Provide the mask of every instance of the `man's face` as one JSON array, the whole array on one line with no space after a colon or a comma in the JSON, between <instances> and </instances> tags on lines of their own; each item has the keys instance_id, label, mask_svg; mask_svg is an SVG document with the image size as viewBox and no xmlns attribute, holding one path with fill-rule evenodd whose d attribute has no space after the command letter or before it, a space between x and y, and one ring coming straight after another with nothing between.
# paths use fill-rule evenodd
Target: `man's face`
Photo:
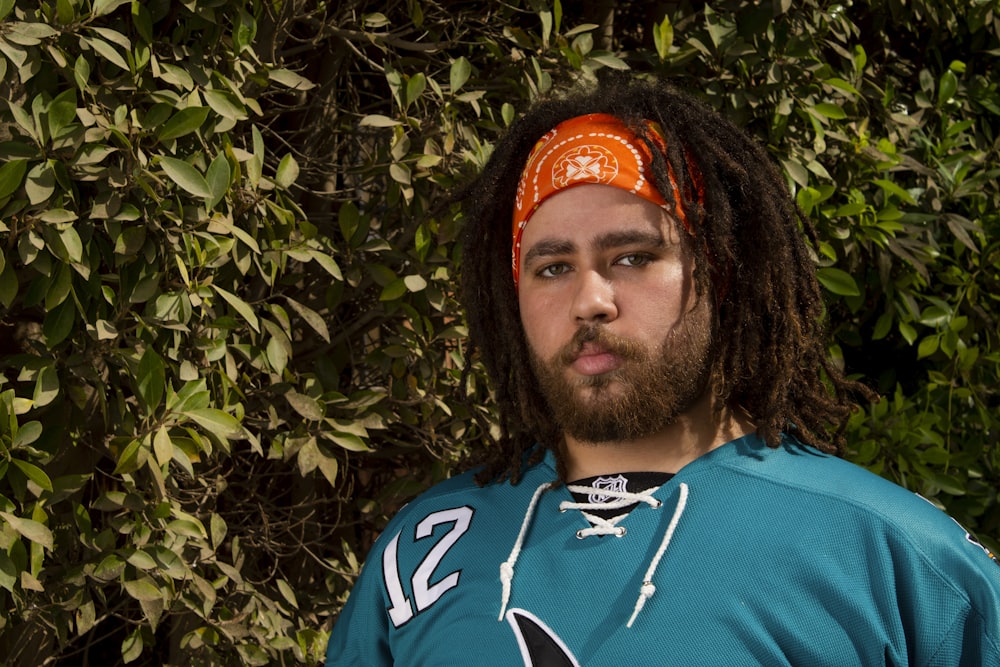
<instances>
[{"instance_id":1,"label":"man's face","mask_svg":"<svg viewBox=\"0 0 1000 667\"><path fill-rule=\"evenodd\" d=\"M711 318L709 301L696 298L692 258L673 221L661 207L614 186L582 185L562 191L544 201L529 221L522 238L519 296L522 323L532 354L532 366L559 426L571 437L586 442L631 440L655 434L685 412L704 393L710 364Z\"/></svg>"}]
</instances>

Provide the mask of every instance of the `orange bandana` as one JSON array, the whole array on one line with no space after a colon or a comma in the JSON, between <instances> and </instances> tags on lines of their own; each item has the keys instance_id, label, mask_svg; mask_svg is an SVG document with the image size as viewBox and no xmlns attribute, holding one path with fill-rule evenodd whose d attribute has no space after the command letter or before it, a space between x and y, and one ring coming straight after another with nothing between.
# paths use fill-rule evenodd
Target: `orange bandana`
<instances>
[{"instance_id":1,"label":"orange bandana","mask_svg":"<svg viewBox=\"0 0 1000 667\"><path fill-rule=\"evenodd\" d=\"M518 285L521 237L529 219L545 199L564 189L583 184L607 184L631 192L659 206L667 203L650 180L652 158L648 146L618 118L607 114L590 114L563 121L539 139L529 155L518 186L513 219L512 269L515 289ZM662 132L656 122L644 121L649 131L648 136L663 153L666 147ZM677 220L686 225L685 214L678 197L674 213ZM668 167L669 184L676 192L677 186L672 169Z\"/></svg>"}]
</instances>

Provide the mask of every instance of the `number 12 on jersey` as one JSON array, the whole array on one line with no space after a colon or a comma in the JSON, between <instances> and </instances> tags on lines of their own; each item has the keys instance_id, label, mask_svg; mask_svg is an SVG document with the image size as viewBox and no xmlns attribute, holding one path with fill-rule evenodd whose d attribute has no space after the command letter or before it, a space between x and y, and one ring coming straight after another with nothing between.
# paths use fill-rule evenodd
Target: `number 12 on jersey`
<instances>
[{"instance_id":1,"label":"number 12 on jersey","mask_svg":"<svg viewBox=\"0 0 1000 667\"><path fill-rule=\"evenodd\" d=\"M462 570L449 573L434 583L430 582L443 558L470 526L474 510L470 507L464 506L432 513L419 522L415 528L414 543L432 536L437 525L452 524L451 528L438 539L428 551L409 579L412 600L407 597L399 571L398 560L399 542L402 532L396 534L386 547L382 557L383 577L391 605L388 612L393 625L398 628L412 619L414 615L427 609L440 599L443 594L458 585Z\"/></svg>"}]
</instances>

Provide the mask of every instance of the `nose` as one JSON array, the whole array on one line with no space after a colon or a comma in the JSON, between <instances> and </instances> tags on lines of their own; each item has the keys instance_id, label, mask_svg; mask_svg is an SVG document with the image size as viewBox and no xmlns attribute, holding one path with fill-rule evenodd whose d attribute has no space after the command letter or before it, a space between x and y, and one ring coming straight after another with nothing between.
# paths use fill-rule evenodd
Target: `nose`
<instances>
[{"instance_id":1,"label":"nose","mask_svg":"<svg viewBox=\"0 0 1000 667\"><path fill-rule=\"evenodd\" d=\"M596 271L583 271L579 273L578 286L572 306L572 315L579 322L607 322L616 319L618 315L618 310L613 285L607 278Z\"/></svg>"}]
</instances>

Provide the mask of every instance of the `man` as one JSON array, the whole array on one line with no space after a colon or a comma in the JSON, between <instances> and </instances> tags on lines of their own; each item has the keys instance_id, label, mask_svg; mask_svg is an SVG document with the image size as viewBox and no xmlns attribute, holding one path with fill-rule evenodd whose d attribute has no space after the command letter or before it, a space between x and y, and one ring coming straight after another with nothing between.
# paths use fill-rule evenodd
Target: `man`
<instances>
[{"instance_id":1,"label":"man","mask_svg":"<svg viewBox=\"0 0 1000 667\"><path fill-rule=\"evenodd\" d=\"M801 230L810 234L774 165L754 142L703 105L663 84L615 79L592 91L540 103L511 128L466 196L468 218L462 281L472 340L494 383L502 430L477 475L460 475L423 494L395 517L375 546L330 639L327 665L811 665L1000 665L1000 568L993 557L951 519L917 496L836 457L853 398L871 397L828 361L820 319L823 304Z\"/></svg>"}]
</instances>

